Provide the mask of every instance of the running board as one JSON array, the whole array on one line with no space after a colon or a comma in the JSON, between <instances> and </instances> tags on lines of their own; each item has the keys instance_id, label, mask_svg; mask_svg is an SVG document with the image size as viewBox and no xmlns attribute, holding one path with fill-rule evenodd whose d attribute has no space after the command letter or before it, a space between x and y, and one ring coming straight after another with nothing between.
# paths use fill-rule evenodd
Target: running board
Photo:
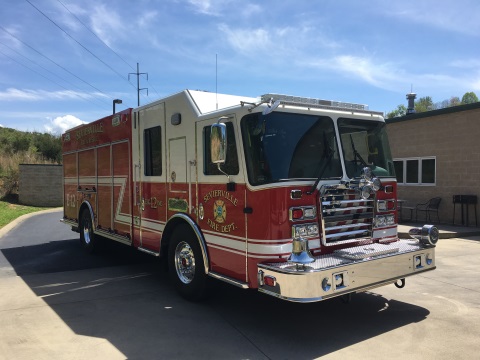
<instances>
[{"instance_id":1,"label":"running board","mask_svg":"<svg viewBox=\"0 0 480 360\"><path fill-rule=\"evenodd\" d=\"M159 257L160 254L159 253L142 247L141 247L136 248L140 251L156 257Z\"/></svg>"},{"instance_id":2,"label":"running board","mask_svg":"<svg viewBox=\"0 0 480 360\"><path fill-rule=\"evenodd\" d=\"M214 278L225 282L235 286L239 287L243 289L247 289L249 288L248 284L235 279L230 278L216 273L210 271L208 274L209 276Z\"/></svg>"}]
</instances>

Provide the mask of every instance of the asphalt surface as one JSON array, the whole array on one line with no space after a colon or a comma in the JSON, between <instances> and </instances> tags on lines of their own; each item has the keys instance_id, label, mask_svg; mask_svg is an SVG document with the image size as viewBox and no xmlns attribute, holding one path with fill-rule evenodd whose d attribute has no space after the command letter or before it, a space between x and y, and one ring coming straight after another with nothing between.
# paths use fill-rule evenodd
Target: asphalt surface
<instances>
[{"instance_id":1,"label":"asphalt surface","mask_svg":"<svg viewBox=\"0 0 480 360\"><path fill-rule=\"evenodd\" d=\"M62 212L56 211L30 217L8 231L0 232L0 359L282 359L466 359L478 358L480 348L480 237L465 239L441 239L437 248L437 270L406 279L406 288L398 289L391 285L353 296L351 303L346 304L337 299L311 304L288 303L250 290L243 290L215 281L210 282L210 298L202 303L190 303L180 298L171 286L159 260L115 242L106 243L98 254L88 255L81 250L77 234L59 222Z\"/></svg>"}]
</instances>

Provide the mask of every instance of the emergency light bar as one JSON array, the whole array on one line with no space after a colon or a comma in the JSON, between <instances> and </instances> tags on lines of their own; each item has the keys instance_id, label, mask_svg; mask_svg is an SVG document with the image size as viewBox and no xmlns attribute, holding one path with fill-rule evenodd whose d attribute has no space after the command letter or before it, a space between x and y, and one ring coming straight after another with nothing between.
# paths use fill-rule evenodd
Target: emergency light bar
<instances>
[{"instance_id":1,"label":"emergency light bar","mask_svg":"<svg viewBox=\"0 0 480 360\"><path fill-rule=\"evenodd\" d=\"M273 98L273 102L278 101L283 105L299 106L306 107L327 109L346 110L365 113L369 113L379 115L383 115L383 113L381 112L368 111L368 105L327 100L294 96L279 94L272 94L268 93L261 96L261 102L268 102Z\"/></svg>"}]
</instances>

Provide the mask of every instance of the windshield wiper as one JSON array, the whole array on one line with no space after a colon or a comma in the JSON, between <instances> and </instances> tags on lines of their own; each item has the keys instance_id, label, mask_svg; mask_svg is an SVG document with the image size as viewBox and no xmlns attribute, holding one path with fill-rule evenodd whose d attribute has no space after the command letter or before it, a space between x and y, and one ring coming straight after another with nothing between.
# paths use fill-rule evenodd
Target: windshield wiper
<instances>
[{"instance_id":1,"label":"windshield wiper","mask_svg":"<svg viewBox=\"0 0 480 360\"><path fill-rule=\"evenodd\" d=\"M322 156L321 161L326 159L326 160L314 184L311 189L307 192L307 195L311 195L316 189L323 176L324 173L327 167L330 163L332 159L335 152L330 146L327 140L326 134L327 133L323 132L324 144L324 152Z\"/></svg>"},{"instance_id":2,"label":"windshield wiper","mask_svg":"<svg viewBox=\"0 0 480 360\"><path fill-rule=\"evenodd\" d=\"M356 149L354 141L352 136L350 133L350 136L351 144L354 155L354 160L355 166L357 163L357 157L363 166L368 166L368 165L361 156Z\"/></svg>"}]
</instances>

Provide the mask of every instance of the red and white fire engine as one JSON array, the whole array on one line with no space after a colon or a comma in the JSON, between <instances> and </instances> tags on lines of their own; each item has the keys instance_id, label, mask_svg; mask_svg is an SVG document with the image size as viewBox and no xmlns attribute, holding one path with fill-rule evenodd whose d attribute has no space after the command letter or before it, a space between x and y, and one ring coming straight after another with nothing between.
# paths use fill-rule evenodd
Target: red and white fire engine
<instances>
[{"instance_id":1,"label":"red and white fire engine","mask_svg":"<svg viewBox=\"0 0 480 360\"><path fill-rule=\"evenodd\" d=\"M100 237L115 240L152 255L167 258L170 276L178 291L187 298L198 299L205 295L206 281L210 277L244 288L249 288L290 301L311 302L363 291L387 284L403 287L406 277L435 269L435 245L438 239L438 228L428 225L411 231L412 239L399 239L397 235L397 184L382 114L370 110L364 105L272 94L252 98L186 90L147 105L126 110L68 131L63 136L64 198L64 222L80 233L80 240L86 250L93 251Z\"/></svg>"}]
</instances>

